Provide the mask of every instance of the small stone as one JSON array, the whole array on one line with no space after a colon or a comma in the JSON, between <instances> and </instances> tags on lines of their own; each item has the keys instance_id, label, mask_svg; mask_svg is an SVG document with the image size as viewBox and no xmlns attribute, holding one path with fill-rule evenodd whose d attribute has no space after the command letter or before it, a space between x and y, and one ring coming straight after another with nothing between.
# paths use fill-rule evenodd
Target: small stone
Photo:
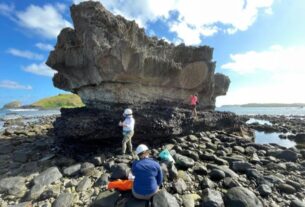
<instances>
[{"instance_id":1,"label":"small stone","mask_svg":"<svg viewBox=\"0 0 305 207\"><path fill-rule=\"evenodd\" d=\"M305 207L305 202L302 201L298 199L295 199L291 201L290 206L291 207Z\"/></svg>"},{"instance_id":2,"label":"small stone","mask_svg":"<svg viewBox=\"0 0 305 207\"><path fill-rule=\"evenodd\" d=\"M98 187L108 184L110 175L106 173L102 175L101 176L95 183L94 186L97 187Z\"/></svg>"},{"instance_id":3,"label":"small stone","mask_svg":"<svg viewBox=\"0 0 305 207\"><path fill-rule=\"evenodd\" d=\"M295 162L298 158L297 153L293 151L289 150L285 150L278 152L275 156L276 158L284 160L289 161Z\"/></svg>"},{"instance_id":4,"label":"small stone","mask_svg":"<svg viewBox=\"0 0 305 207\"><path fill-rule=\"evenodd\" d=\"M189 135L188 137L189 141L193 142L193 143L198 141L198 138L194 135Z\"/></svg>"},{"instance_id":5,"label":"small stone","mask_svg":"<svg viewBox=\"0 0 305 207\"><path fill-rule=\"evenodd\" d=\"M58 169L57 167L51 167L44 171L36 177L34 179L34 184L39 184L43 186L49 185L50 184L58 180L62 177L62 175Z\"/></svg>"},{"instance_id":6,"label":"small stone","mask_svg":"<svg viewBox=\"0 0 305 207\"><path fill-rule=\"evenodd\" d=\"M229 189L231 188L240 186L240 184L238 183L239 182L230 177L227 177L223 179L223 187Z\"/></svg>"},{"instance_id":7,"label":"small stone","mask_svg":"<svg viewBox=\"0 0 305 207\"><path fill-rule=\"evenodd\" d=\"M45 188L46 187L39 184L35 184L31 189L28 195L28 200L34 200L38 199L43 192Z\"/></svg>"},{"instance_id":8,"label":"small stone","mask_svg":"<svg viewBox=\"0 0 305 207\"><path fill-rule=\"evenodd\" d=\"M175 160L177 165L183 168L187 168L186 169L191 167L194 166L195 162L194 160L190 158L179 154L175 154L174 157Z\"/></svg>"},{"instance_id":9,"label":"small stone","mask_svg":"<svg viewBox=\"0 0 305 207\"><path fill-rule=\"evenodd\" d=\"M263 185L260 185L257 189L261 196L265 197L266 196L270 195L272 193L272 189L267 185L265 184L261 184Z\"/></svg>"},{"instance_id":10,"label":"small stone","mask_svg":"<svg viewBox=\"0 0 305 207\"><path fill-rule=\"evenodd\" d=\"M196 174L203 175L207 175L208 173L207 168L202 164L198 163L197 162L193 168L193 170Z\"/></svg>"},{"instance_id":11,"label":"small stone","mask_svg":"<svg viewBox=\"0 0 305 207\"><path fill-rule=\"evenodd\" d=\"M239 146L234 146L233 148L234 150L243 154L245 151L245 149L243 147Z\"/></svg>"},{"instance_id":12,"label":"small stone","mask_svg":"<svg viewBox=\"0 0 305 207\"><path fill-rule=\"evenodd\" d=\"M192 182L192 179L190 175L185 171L179 170L178 173L178 177L176 178L182 178L185 182L189 183Z\"/></svg>"},{"instance_id":13,"label":"small stone","mask_svg":"<svg viewBox=\"0 0 305 207\"><path fill-rule=\"evenodd\" d=\"M115 164L111 169L112 173L111 175L111 179L127 179L128 177L128 175L130 171L130 169L127 164L123 163L118 163L120 164Z\"/></svg>"},{"instance_id":14,"label":"small stone","mask_svg":"<svg viewBox=\"0 0 305 207\"><path fill-rule=\"evenodd\" d=\"M85 162L81 164L81 170L80 168L81 173L87 172L89 170L94 169L95 165L89 162Z\"/></svg>"},{"instance_id":15,"label":"small stone","mask_svg":"<svg viewBox=\"0 0 305 207\"><path fill-rule=\"evenodd\" d=\"M168 167L169 179L172 180L176 179L178 176L178 171L175 165L171 163Z\"/></svg>"},{"instance_id":16,"label":"small stone","mask_svg":"<svg viewBox=\"0 0 305 207\"><path fill-rule=\"evenodd\" d=\"M183 193L187 188L187 186L185 182L182 178L179 178L173 185L173 186L177 193L182 194L183 194Z\"/></svg>"},{"instance_id":17,"label":"small stone","mask_svg":"<svg viewBox=\"0 0 305 207\"><path fill-rule=\"evenodd\" d=\"M98 166L102 165L106 158L105 159L105 155L100 155L102 156L96 156L92 158L92 163L97 166Z\"/></svg>"},{"instance_id":18,"label":"small stone","mask_svg":"<svg viewBox=\"0 0 305 207\"><path fill-rule=\"evenodd\" d=\"M202 189L209 188L215 188L216 186L216 184L207 177L204 177L201 183L201 187Z\"/></svg>"},{"instance_id":19,"label":"small stone","mask_svg":"<svg viewBox=\"0 0 305 207\"><path fill-rule=\"evenodd\" d=\"M93 203L92 207L115 207L115 205L120 195L120 193L116 191L104 191L106 192L101 192L97 197L95 201Z\"/></svg>"},{"instance_id":20,"label":"small stone","mask_svg":"<svg viewBox=\"0 0 305 207\"><path fill-rule=\"evenodd\" d=\"M202 207L224 207L224 202L222 198L221 193L218 191L209 189L205 189L203 192L203 198Z\"/></svg>"},{"instance_id":21,"label":"small stone","mask_svg":"<svg viewBox=\"0 0 305 207\"><path fill-rule=\"evenodd\" d=\"M279 184L278 189L282 192L288 194L292 194L296 192L296 189L292 186L287 184L281 183L283 184Z\"/></svg>"},{"instance_id":22,"label":"small stone","mask_svg":"<svg viewBox=\"0 0 305 207\"><path fill-rule=\"evenodd\" d=\"M90 178L86 177L85 177L78 185L76 189L77 192L80 192L85 191L92 186L92 184Z\"/></svg>"},{"instance_id":23,"label":"small stone","mask_svg":"<svg viewBox=\"0 0 305 207\"><path fill-rule=\"evenodd\" d=\"M226 175L225 174L223 171L217 169L213 169L210 173L210 175L209 173L211 179L215 181L218 181L224 178L225 178Z\"/></svg>"},{"instance_id":24,"label":"small stone","mask_svg":"<svg viewBox=\"0 0 305 207\"><path fill-rule=\"evenodd\" d=\"M65 175L71 176L75 175L79 172L81 168L81 164L76 164L71 166L70 166L66 168L64 168L63 173Z\"/></svg>"},{"instance_id":25,"label":"small stone","mask_svg":"<svg viewBox=\"0 0 305 207\"><path fill-rule=\"evenodd\" d=\"M223 171L225 173L226 177L238 178L239 177L238 174L237 174L227 166L221 165L223 166L212 164L208 163L210 164L207 164L207 168L210 169L217 169Z\"/></svg>"},{"instance_id":26,"label":"small stone","mask_svg":"<svg viewBox=\"0 0 305 207\"><path fill-rule=\"evenodd\" d=\"M72 206L73 202L73 196L69 193L63 193L61 194L60 194L53 204L52 207L68 207Z\"/></svg>"},{"instance_id":27,"label":"small stone","mask_svg":"<svg viewBox=\"0 0 305 207\"><path fill-rule=\"evenodd\" d=\"M15 197L20 197L24 196L25 192L27 189L25 185L25 178L18 176L16 177L11 177L5 178L0 180L0 193L7 193L10 195L17 196Z\"/></svg>"},{"instance_id":28,"label":"small stone","mask_svg":"<svg viewBox=\"0 0 305 207\"><path fill-rule=\"evenodd\" d=\"M183 203L184 207L195 207L195 201L192 195L190 194L186 194L188 195L183 195L182 198Z\"/></svg>"},{"instance_id":29,"label":"small stone","mask_svg":"<svg viewBox=\"0 0 305 207\"><path fill-rule=\"evenodd\" d=\"M166 191L164 190L160 190L155 196L154 194L153 202L153 206L160 207L179 207L179 205L176 198L172 195Z\"/></svg>"},{"instance_id":30,"label":"small stone","mask_svg":"<svg viewBox=\"0 0 305 207\"><path fill-rule=\"evenodd\" d=\"M230 189L229 189L224 198L225 204L226 207L263 207L263 205L253 192L243 187L235 187Z\"/></svg>"},{"instance_id":31,"label":"small stone","mask_svg":"<svg viewBox=\"0 0 305 207\"><path fill-rule=\"evenodd\" d=\"M147 202L148 201L144 200L137 199L133 197L129 198L124 206L125 207L146 207Z\"/></svg>"},{"instance_id":32,"label":"small stone","mask_svg":"<svg viewBox=\"0 0 305 207\"><path fill-rule=\"evenodd\" d=\"M257 149L251 146L247 146L245 149L245 153L249 155L251 155L257 152Z\"/></svg>"},{"instance_id":33,"label":"small stone","mask_svg":"<svg viewBox=\"0 0 305 207\"><path fill-rule=\"evenodd\" d=\"M252 168L252 165L250 163L243 161L233 161L232 165L232 169L237 172L245 172L251 168Z\"/></svg>"}]
</instances>

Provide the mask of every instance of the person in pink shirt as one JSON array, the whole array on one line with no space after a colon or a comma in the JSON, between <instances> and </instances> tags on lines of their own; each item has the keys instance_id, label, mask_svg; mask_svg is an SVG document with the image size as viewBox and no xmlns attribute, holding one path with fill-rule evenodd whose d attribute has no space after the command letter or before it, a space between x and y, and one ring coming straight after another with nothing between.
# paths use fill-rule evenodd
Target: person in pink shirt
<instances>
[{"instance_id":1,"label":"person in pink shirt","mask_svg":"<svg viewBox=\"0 0 305 207\"><path fill-rule=\"evenodd\" d=\"M192 117L197 118L197 114L196 107L198 103L199 105L198 99L198 95L196 92L195 94L190 96L190 103L192 111Z\"/></svg>"}]
</instances>

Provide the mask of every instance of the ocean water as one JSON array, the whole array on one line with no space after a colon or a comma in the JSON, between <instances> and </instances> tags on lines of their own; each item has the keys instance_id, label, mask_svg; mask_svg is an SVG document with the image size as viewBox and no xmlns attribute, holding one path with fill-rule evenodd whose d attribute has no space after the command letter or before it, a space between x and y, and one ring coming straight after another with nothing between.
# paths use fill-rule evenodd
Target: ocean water
<instances>
[{"instance_id":1,"label":"ocean water","mask_svg":"<svg viewBox=\"0 0 305 207\"><path fill-rule=\"evenodd\" d=\"M56 109L57 110L48 110L30 109L0 109L0 131L4 129L3 126L5 120L18 118L21 117L25 118L29 122L33 121L36 119L34 118L40 117L54 115L58 115L60 114L60 110Z\"/></svg>"},{"instance_id":2,"label":"ocean water","mask_svg":"<svg viewBox=\"0 0 305 207\"><path fill-rule=\"evenodd\" d=\"M218 111L226 111L233 112L239 115L274 115L297 116L305 116L305 108L289 107L241 107L233 106L231 107L219 107L215 109ZM55 115L59 115L61 110L49 110L27 109L13 109L9 110L0 110L0 132L3 128L4 120L9 119L17 118L21 116L27 119L27 121L35 120L35 118L44 116ZM267 133L255 131L255 142L262 144L275 143L288 148L291 147L296 146L296 142L286 139L282 139L279 137L280 133ZM252 118L247 122L248 124L256 122L263 125L264 124L271 125L270 121L255 119Z\"/></svg>"},{"instance_id":3,"label":"ocean water","mask_svg":"<svg viewBox=\"0 0 305 207\"><path fill-rule=\"evenodd\" d=\"M250 107L230 106L225 106L223 107L217 107L216 110L219 111L226 111L233 112L239 115L275 115L294 116L305 116L305 107Z\"/></svg>"},{"instance_id":4,"label":"ocean water","mask_svg":"<svg viewBox=\"0 0 305 207\"><path fill-rule=\"evenodd\" d=\"M218 111L224 111L233 112L239 115L281 115L289 117L289 116L300 117L300 120L303 120L305 115L305 107L247 107L231 106L227 106L225 107L219 107L215 109ZM274 143L288 148L291 147L298 147L297 143L291 140L287 139L283 139L279 137L280 133L267 133L263 132L255 131L255 143L263 144L267 144ZM270 121L251 118L247 121L247 124L255 123L256 122L259 124L264 125L264 124L268 125L272 125L272 123L268 122Z\"/></svg>"}]
</instances>

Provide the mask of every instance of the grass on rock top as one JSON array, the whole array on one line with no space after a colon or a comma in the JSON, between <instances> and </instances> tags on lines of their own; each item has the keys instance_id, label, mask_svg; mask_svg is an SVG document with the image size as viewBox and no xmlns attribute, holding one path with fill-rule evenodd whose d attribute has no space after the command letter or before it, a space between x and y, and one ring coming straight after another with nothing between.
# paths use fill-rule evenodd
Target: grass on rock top
<instances>
[{"instance_id":1,"label":"grass on rock top","mask_svg":"<svg viewBox=\"0 0 305 207\"><path fill-rule=\"evenodd\" d=\"M59 95L46 98L40 100L32 104L31 105L35 107L43 108L44 109L63 108L71 108L80 107L84 106L84 105L79 96L75 94L59 94Z\"/></svg>"}]
</instances>

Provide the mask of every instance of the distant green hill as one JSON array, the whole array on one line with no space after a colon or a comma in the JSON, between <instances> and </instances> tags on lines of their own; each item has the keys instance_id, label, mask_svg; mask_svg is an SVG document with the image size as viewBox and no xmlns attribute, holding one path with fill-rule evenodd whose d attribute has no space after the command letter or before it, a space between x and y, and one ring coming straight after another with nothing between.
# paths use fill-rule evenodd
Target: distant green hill
<instances>
[{"instance_id":1,"label":"distant green hill","mask_svg":"<svg viewBox=\"0 0 305 207\"><path fill-rule=\"evenodd\" d=\"M59 95L46 98L40 100L30 105L32 107L36 107L44 109L66 108L68 108L80 107L84 106L79 96L75 94L59 94Z\"/></svg>"}]
</instances>

